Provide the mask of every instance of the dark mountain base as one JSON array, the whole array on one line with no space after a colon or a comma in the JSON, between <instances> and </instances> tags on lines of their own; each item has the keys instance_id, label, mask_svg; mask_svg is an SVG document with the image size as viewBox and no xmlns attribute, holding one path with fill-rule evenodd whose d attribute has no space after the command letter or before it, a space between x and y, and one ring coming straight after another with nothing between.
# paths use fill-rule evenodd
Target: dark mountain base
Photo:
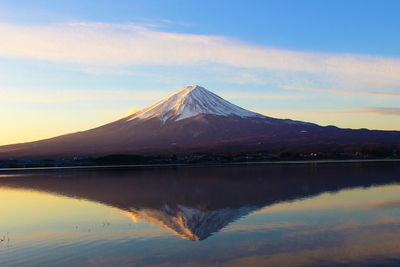
<instances>
[{"instance_id":1,"label":"dark mountain base","mask_svg":"<svg viewBox=\"0 0 400 267\"><path fill-rule=\"evenodd\" d=\"M83 159L94 164L139 164L170 163L219 162L227 162L247 160L279 160L334 159L390 157L396 156L400 148L400 131L385 131L361 129L343 129L333 126L320 126L312 123L283 119L272 118L243 109L225 100L202 87L196 86L186 86L173 95L134 114L111 123L92 129L34 142L0 146L0 160L35 160L42 164L56 161L74 163L76 159ZM108 156L109 155L139 155L141 156Z\"/></svg>"},{"instance_id":2,"label":"dark mountain base","mask_svg":"<svg viewBox=\"0 0 400 267\"><path fill-rule=\"evenodd\" d=\"M67 159L55 159L35 160L13 159L0 161L0 168L20 168L43 167L91 166L135 165L147 165L180 164L216 164L248 162L305 161L326 160L360 160L383 159L400 159L400 150L389 147L376 147L362 148L352 147L345 150L332 149L318 150L288 150L254 151L221 152L219 153L201 153L181 154L145 155L115 154L99 157L95 157Z\"/></svg>"},{"instance_id":3,"label":"dark mountain base","mask_svg":"<svg viewBox=\"0 0 400 267\"><path fill-rule=\"evenodd\" d=\"M157 118L145 121L138 120L132 121L121 120L90 130L34 142L4 146L0 147L0 160L17 159L33 159L38 160L51 159L96 158L114 154L151 156L160 155L185 155L200 154L213 155L217 154L230 155L262 152L269 154L279 155L283 153L302 154L319 153L330 153L329 157L336 158L340 153L351 154L356 153L373 157L380 156L388 156L400 150L400 131L385 131L341 129L333 126L322 127L315 124L269 118L242 118L235 116L227 117L211 115L202 115L178 121L167 121L163 123Z\"/></svg>"}]
</instances>

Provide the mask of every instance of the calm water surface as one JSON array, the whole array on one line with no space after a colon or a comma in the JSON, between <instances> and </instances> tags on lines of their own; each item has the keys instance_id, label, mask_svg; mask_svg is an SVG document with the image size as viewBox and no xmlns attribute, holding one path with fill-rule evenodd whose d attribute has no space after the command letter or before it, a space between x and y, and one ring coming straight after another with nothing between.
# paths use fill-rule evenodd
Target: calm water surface
<instances>
[{"instance_id":1,"label":"calm water surface","mask_svg":"<svg viewBox=\"0 0 400 267\"><path fill-rule=\"evenodd\" d=\"M400 266L400 163L390 163L318 164L284 165L156 168L132 168L67 170L0 171L0 266L182 266L384 266Z\"/></svg>"}]
</instances>

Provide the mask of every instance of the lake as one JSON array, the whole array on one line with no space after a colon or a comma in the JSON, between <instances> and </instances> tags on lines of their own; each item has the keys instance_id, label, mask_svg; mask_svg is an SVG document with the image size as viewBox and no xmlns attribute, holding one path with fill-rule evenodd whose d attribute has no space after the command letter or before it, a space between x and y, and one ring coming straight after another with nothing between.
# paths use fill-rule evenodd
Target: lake
<instances>
[{"instance_id":1,"label":"lake","mask_svg":"<svg viewBox=\"0 0 400 267\"><path fill-rule=\"evenodd\" d=\"M92 168L84 169L55 169L8 171L0 171L0 266L230 266L400 266L400 162L381 163L326 163L204 166Z\"/></svg>"}]
</instances>

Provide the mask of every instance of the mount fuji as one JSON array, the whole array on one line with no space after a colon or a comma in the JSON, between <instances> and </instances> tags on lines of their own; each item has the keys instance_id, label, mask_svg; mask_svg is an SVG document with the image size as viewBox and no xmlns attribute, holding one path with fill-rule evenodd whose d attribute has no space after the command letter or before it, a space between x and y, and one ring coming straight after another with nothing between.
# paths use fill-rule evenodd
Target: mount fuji
<instances>
[{"instance_id":1,"label":"mount fuji","mask_svg":"<svg viewBox=\"0 0 400 267\"><path fill-rule=\"evenodd\" d=\"M168 120L172 120L177 121L203 114L222 116L228 117L231 116L236 116L244 118L247 117L265 117L261 115L241 108L223 99L217 95L198 85L186 86L174 94L167 98L132 115L128 118L128 122L135 119L145 119L158 118L164 123Z\"/></svg>"},{"instance_id":2,"label":"mount fuji","mask_svg":"<svg viewBox=\"0 0 400 267\"><path fill-rule=\"evenodd\" d=\"M244 109L229 102L199 85L185 87L157 103L126 117L111 123L92 129L38 141L4 146L0 146L0 159L11 158L59 158L95 156L102 156L110 154L151 154L207 152L257 151L275 149L296 151L322 149L339 149L349 147L381 146L398 148L400 144L400 131L389 131L340 129L334 126L323 127L312 123L283 119L272 118Z\"/></svg>"}]
</instances>

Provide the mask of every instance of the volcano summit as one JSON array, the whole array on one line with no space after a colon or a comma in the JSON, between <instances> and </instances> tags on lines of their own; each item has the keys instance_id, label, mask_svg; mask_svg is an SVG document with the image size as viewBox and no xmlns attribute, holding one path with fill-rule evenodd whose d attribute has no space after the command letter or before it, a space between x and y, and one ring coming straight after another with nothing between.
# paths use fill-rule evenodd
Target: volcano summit
<instances>
[{"instance_id":1,"label":"volcano summit","mask_svg":"<svg viewBox=\"0 0 400 267\"><path fill-rule=\"evenodd\" d=\"M323 127L312 123L282 119L271 118L242 108L231 103L202 87L197 85L185 87L168 97L155 104L117 121L92 129L34 142L0 146L0 159L17 158L58 158L100 156L111 154L136 154L151 155L173 153L217 152L254 151L279 150L311 151L320 150L338 150L350 147L382 147L398 149L400 145L400 131L389 131L340 129L334 126Z\"/></svg>"},{"instance_id":2,"label":"volcano summit","mask_svg":"<svg viewBox=\"0 0 400 267\"><path fill-rule=\"evenodd\" d=\"M129 120L158 118L162 121L171 120L177 121L203 114L222 116L254 117L265 117L261 115L241 108L223 99L217 95L198 85L186 86L174 94L167 98L134 114L129 117Z\"/></svg>"}]
</instances>

